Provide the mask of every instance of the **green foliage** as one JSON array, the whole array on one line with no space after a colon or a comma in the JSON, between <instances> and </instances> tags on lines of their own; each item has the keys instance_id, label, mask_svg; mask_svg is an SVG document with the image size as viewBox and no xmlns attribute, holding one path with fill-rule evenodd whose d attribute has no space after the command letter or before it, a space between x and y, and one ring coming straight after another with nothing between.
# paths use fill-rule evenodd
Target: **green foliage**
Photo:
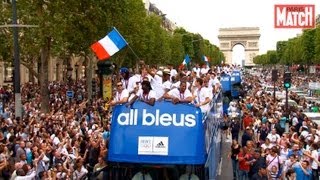
<instances>
[{"instance_id":1,"label":"green foliage","mask_svg":"<svg viewBox=\"0 0 320 180\"><path fill-rule=\"evenodd\" d=\"M302 36L301 39L302 47L303 51L302 54L302 58L303 64L311 64L312 60L314 59L315 51L315 46L314 41L315 37L315 29L308 29L304 31Z\"/></svg>"},{"instance_id":2,"label":"green foliage","mask_svg":"<svg viewBox=\"0 0 320 180\"><path fill-rule=\"evenodd\" d=\"M253 62L256 64L260 64L263 65L270 64L268 57L268 55L267 54L263 54L261 55L256 56L253 58Z\"/></svg>"},{"instance_id":3,"label":"green foliage","mask_svg":"<svg viewBox=\"0 0 320 180\"><path fill-rule=\"evenodd\" d=\"M313 63L318 64L320 64L320 25L318 25L315 31L315 38L314 42L315 46L315 52L314 56Z\"/></svg>"},{"instance_id":4,"label":"green foliage","mask_svg":"<svg viewBox=\"0 0 320 180\"><path fill-rule=\"evenodd\" d=\"M254 58L254 62L258 64L272 64L276 63L283 64L304 64L311 65L312 63L316 64L320 64L320 27L319 25L314 29L305 29L301 35L290 39L286 41L278 41L276 51L271 53L268 51L266 56L259 55L261 56Z\"/></svg>"},{"instance_id":5,"label":"green foliage","mask_svg":"<svg viewBox=\"0 0 320 180\"><path fill-rule=\"evenodd\" d=\"M283 58L283 60L287 65L291 64L295 64L302 63L301 61L302 57L301 38L297 37L291 39L290 38L288 42L282 58Z\"/></svg>"},{"instance_id":6,"label":"green foliage","mask_svg":"<svg viewBox=\"0 0 320 180\"><path fill-rule=\"evenodd\" d=\"M276 49L278 61L280 64L286 64L286 61L285 63L283 56L284 58L284 53L286 49L288 42L286 41L278 41L276 47Z\"/></svg>"},{"instance_id":7,"label":"green foliage","mask_svg":"<svg viewBox=\"0 0 320 180\"><path fill-rule=\"evenodd\" d=\"M189 54L193 62L202 63L201 57L206 54L214 64L219 64L223 58L222 54L218 48L200 35L191 33L182 28L178 28L173 32L169 32L162 28L163 18L153 14L147 15L144 5L142 1L132 0L121 1L115 0L104 1L90 0L72 0L64 1L60 0L52 1L41 0L37 1L31 0L18 0L17 5L19 24L25 24L38 25L38 28L23 28L19 29L20 34L19 41L22 63L30 69L40 60L40 49L46 46L50 45L49 55L67 60L74 56L87 56L92 53L90 46L95 42L103 37L110 31L112 27L116 27L124 37L135 52L139 58L127 48L114 55L111 60L121 66L134 66L139 59L143 59L149 64L165 64L170 63L176 66L181 63L185 54ZM12 54L12 33L10 28L2 28L0 31L0 59L11 60ZM0 22L11 23L11 4L2 4Z\"/></svg>"},{"instance_id":8,"label":"green foliage","mask_svg":"<svg viewBox=\"0 0 320 180\"><path fill-rule=\"evenodd\" d=\"M276 64L278 62L277 53L276 51L268 51L267 54L267 58L269 63L272 64Z\"/></svg>"},{"instance_id":9,"label":"green foliage","mask_svg":"<svg viewBox=\"0 0 320 180\"><path fill-rule=\"evenodd\" d=\"M170 63L173 64L177 65L181 63L183 58L184 58L184 48L182 44L182 36L179 34L173 34L171 38L170 39L171 56L171 58Z\"/></svg>"},{"instance_id":10,"label":"green foliage","mask_svg":"<svg viewBox=\"0 0 320 180\"><path fill-rule=\"evenodd\" d=\"M13 53L13 39L12 35L11 28L0 28L0 60L8 61L12 61ZM10 4L6 3L2 3L1 5L0 3L0 19L1 25L6 24L11 24L12 13L11 11Z\"/></svg>"}]
</instances>

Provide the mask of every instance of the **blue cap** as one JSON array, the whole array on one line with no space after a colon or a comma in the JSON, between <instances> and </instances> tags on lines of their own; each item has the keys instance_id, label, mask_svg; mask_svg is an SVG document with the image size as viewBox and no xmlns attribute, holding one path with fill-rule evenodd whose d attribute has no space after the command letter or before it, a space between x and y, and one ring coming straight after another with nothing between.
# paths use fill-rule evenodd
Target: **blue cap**
<instances>
[{"instance_id":1,"label":"blue cap","mask_svg":"<svg viewBox=\"0 0 320 180\"><path fill-rule=\"evenodd\" d=\"M120 73L125 73L129 72L128 68L124 67L123 67L121 68L120 69Z\"/></svg>"}]
</instances>

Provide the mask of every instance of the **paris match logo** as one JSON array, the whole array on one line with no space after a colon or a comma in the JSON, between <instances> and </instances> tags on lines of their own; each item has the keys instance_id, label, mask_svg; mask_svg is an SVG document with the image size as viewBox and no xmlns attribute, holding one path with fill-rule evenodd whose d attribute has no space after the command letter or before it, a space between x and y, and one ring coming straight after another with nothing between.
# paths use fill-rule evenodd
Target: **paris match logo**
<instances>
[{"instance_id":1,"label":"paris match logo","mask_svg":"<svg viewBox=\"0 0 320 180\"><path fill-rule=\"evenodd\" d=\"M315 26L315 5L309 5L311 4L305 5L301 5L294 4L296 5L286 4L282 4L280 5L275 5L274 8L274 27L277 28L314 28Z\"/></svg>"}]
</instances>

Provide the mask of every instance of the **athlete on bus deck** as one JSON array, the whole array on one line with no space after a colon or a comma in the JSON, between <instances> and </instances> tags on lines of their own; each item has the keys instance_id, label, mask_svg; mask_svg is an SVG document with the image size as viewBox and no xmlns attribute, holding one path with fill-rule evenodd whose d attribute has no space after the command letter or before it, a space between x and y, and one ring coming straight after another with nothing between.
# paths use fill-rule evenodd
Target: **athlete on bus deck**
<instances>
[{"instance_id":1,"label":"athlete on bus deck","mask_svg":"<svg viewBox=\"0 0 320 180\"><path fill-rule=\"evenodd\" d=\"M165 99L171 99L174 104L181 103L190 103L192 100L192 95L189 89L186 88L187 85L185 81L182 81L179 88L175 88L166 93L164 96Z\"/></svg>"},{"instance_id":2,"label":"athlete on bus deck","mask_svg":"<svg viewBox=\"0 0 320 180\"><path fill-rule=\"evenodd\" d=\"M150 105L153 106L156 100L156 94L154 90L152 90L150 82L145 79L144 79L141 84L142 89L139 90L130 101L128 104L129 106L134 103L137 99Z\"/></svg>"}]
</instances>

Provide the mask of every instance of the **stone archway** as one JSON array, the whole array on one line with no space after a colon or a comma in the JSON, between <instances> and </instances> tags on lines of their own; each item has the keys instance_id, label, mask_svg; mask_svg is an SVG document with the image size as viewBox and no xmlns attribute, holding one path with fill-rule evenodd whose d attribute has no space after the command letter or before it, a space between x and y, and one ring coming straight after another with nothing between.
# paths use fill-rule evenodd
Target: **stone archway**
<instances>
[{"instance_id":1,"label":"stone archway","mask_svg":"<svg viewBox=\"0 0 320 180\"><path fill-rule=\"evenodd\" d=\"M245 61L243 65L246 66L254 66L253 59L255 56L259 54L259 40L260 36L259 27L235 27L233 28L220 28L218 38L220 42L220 50L224 53L225 59L225 63L228 64L232 64L232 50L235 45L240 44L244 47L245 51Z\"/></svg>"}]
</instances>

